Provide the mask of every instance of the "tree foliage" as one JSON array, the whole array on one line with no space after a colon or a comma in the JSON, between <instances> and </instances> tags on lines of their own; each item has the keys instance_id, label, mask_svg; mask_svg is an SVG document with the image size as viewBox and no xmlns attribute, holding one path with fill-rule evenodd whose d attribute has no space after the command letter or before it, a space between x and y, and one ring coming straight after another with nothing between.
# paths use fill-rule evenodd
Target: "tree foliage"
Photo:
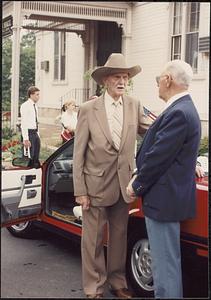
<instances>
[{"instance_id":1,"label":"tree foliage","mask_svg":"<svg viewBox=\"0 0 211 300\"><path fill-rule=\"evenodd\" d=\"M27 91L30 85L35 85L35 34L32 32L30 32L25 35L22 36L20 55L20 77L19 98L19 107L27 98Z\"/></svg>"},{"instance_id":2,"label":"tree foliage","mask_svg":"<svg viewBox=\"0 0 211 300\"><path fill-rule=\"evenodd\" d=\"M27 98L27 90L30 85L35 85L35 34L32 32L28 32L27 34L23 35L21 40L20 57L20 61L19 94L19 107ZM6 37L8 38L3 39L2 52L2 111L10 111L11 107L11 78L12 56L12 41L11 37ZM17 64L19 61L17 57Z\"/></svg>"},{"instance_id":3,"label":"tree foliage","mask_svg":"<svg viewBox=\"0 0 211 300\"><path fill-rule=\"evenodd\" d=\"M3 111L7 111L10 110L11 92L11 71L12 51L12 42L10 37L3 39L2 50L2 109Z\"/></svg>"}]
</instances>

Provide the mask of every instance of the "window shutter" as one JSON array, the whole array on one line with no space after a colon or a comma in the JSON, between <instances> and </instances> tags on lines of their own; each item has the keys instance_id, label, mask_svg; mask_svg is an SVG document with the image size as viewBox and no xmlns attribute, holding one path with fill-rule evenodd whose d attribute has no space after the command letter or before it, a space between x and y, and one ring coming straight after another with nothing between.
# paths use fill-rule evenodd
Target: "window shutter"
<instances>
[{"instance_id":1,"label":"window shutter","mask_svg":"<svg viewBox=\"0 0 211 300\"><path fill-rule=\"evenodd\" d=\"M209 41L209 37L203 37L199 38L199 52L209 52L209 47L210 43Z\"/></svg>"}]
</instances>

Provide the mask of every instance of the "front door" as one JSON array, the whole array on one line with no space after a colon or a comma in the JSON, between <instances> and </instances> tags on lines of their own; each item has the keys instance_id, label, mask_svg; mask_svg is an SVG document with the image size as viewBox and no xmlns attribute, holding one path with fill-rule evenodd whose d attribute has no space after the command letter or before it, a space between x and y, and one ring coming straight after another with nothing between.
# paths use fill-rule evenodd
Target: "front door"
<instances>
[{"instance_id":1,"label":"front door","mask_svg":"<svg viewBox=\"0 0 211 300\"><path fill-rule=\"evenodd\" d=\"M111 53L121 53L122 47L122 28L118 26L118 24L114 22L98 21L97 33L97 49L96 58L97 66L103 66L106 62ZM96 95L100 95L100 88L98 84L97 87Z\"/></svg>"}]
</instances>

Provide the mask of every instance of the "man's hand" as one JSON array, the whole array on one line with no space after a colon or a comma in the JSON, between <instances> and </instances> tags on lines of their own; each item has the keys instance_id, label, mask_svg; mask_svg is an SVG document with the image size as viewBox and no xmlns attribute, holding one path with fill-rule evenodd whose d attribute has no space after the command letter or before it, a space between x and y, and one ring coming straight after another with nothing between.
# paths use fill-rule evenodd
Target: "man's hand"
<instances>
[{"instance_id":1,"label":"man's hand","mask_svg":"<svg viewBox=\"0 0 211 300\"><path fill-rule=\"evenodd\" d=\"M205 176L205 173L203 168L199 166L196 165L196 167L195 172L197 177L201 177L200 178Z\"/></svg>"},{"instance_id":2,"label":"man's hand","mask_svg":"<svg viewBox=\"0 0 211 300\"><path fill-rule=\"evenodd\" d=\"M129 197L134 200L137 198L137 197L134 192L132 185L133 182L137 176L138 175L134 175L128 184L128 186L126 188L126 192Z\"/></svg>"},{"instance_id":3,"label":"man's hand","mask_svg":"<svg viewBox=\"0 0 211 300\"><path fill-rule=\"evenodd\" d=\"M88 196L79 196L75 198L76 202L81 205L83 210L89 210L90 206L90 200Z\"/></svg>"},{"instance_id":4,"label":"man's hand","mask_svg":"<svg viewBox=\"0 0 211 300\"><path fill-rule=\"evenodd\" d=\"M25 140L24 139L23 144L26 148L30 148L31 146L31 142L29 140Z\"/></svg>"}]
</instances>

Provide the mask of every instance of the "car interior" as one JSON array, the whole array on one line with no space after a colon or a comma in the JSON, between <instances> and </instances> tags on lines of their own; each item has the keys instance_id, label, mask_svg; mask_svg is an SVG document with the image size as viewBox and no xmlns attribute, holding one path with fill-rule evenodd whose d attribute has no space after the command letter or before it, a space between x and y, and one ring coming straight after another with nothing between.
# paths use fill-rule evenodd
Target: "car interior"
<instances>
[{"instance_id":1,"label":"car interior","mask_svg":"<svg viewBox=\"0 0 211 300\"><path fill-rule=\"evenodd\" d=\"M59 154L53 159L49 165L47 180L47 186L46 193L47 191L46 200L46 213L56 218L64 221L70 223L81 224L82 217L81 208L75 201L73 189L73 176L72 172L73 162L73 142L68 142L68 146Z\"/></svg>"},{"instance_id":2,"label":"car interior","mask_svg":"<svg viewBox=\"0 0 211 300\"><path fill-rule=\"evenodd\" d=\"M75 201L73 183L73 155L74 139L71 141L66 143L60 152L54 158L50 163L48 167L47 177L46 182L47 186L46 193L47 193L46 198L46 213L51 216L69 223L72 223L80 225L82 224L82 213L81 206L76 203Z\"/></svg>"},{"instance_id":3,"label":"car interior","mask_svg":"<svg viewBox=\"0 0 211 300\"><path fill-rule=\"evenodd\" d=\"M69 223L72 223L82 225L82 213L81 206L75 202L73 183L73 173L72 175L73 167L73 158L74 138L63 146L60 152L50 163L48 167L46 183L47 188L46 191L46 213L51 216ZM139 137L138 138L136 146L136 152L141 142L143 138Z\"/></svg>"}]
</instances>

